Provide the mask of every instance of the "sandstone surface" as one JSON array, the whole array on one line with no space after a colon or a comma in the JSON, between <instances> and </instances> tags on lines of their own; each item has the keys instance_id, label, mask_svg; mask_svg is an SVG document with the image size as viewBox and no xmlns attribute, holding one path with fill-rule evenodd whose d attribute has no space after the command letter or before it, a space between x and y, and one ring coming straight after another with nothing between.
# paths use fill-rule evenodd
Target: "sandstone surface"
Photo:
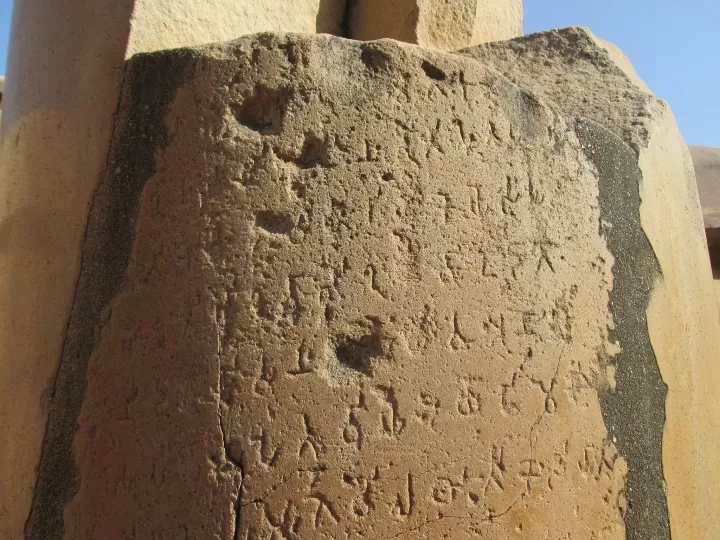
<instances>
[{"instance_id":1,"label":"sandstone surface","mask_svg":"<svg viewBox=\"0 0 720 540\"><path fill-rule=\"evenodd\" d=\"M652 293L646 316L651 341L663 379L668 388L665 416L662 440L663 484L658 484L658 475L646 479L646 452L657 453L656 440L652 448L634 444L633 434L643 430L642 420L632 415L625 419L625 425L607 426L613 438L617 437L619 452L629 460L627 495L630 501L627 521L629 537L668 538L679 539L720 538L720 524L716 517L720 509L720 454L720 421L716 397L720 379L720 338L718 309L710 274L697 189L690 155L666 103L654 97L616 47L609 45L582 28L569 28L471 48L461 52L499 70L514 82L557 104L567 115L591 119L612 131L634 149L641 174L640 184L642 226L651 243L661 271L661 279L648 281ZM643 504L632 501L639 493L652 491L659 504L653 505L647 497ZM667 493L669 520L657 511L665 488ZM632 372L638 369L632 356L618 370Z\"/></svg>"},{"instance_id":2,"label":"sandstone surface","mask_svg":"<svg viewBox=\"0 0 720 540\"><path fill-rule=\"evenodd\" d=\"M521 0L459 0L451 2L444 0L400 0L389 2L382 0L354 0L349 4L348 17L348 37L360 40L370 40L388 38L438 49L451 50L479 43L508 39L522 35L523 8Z\"/></svg>"},{"instance_id":3,"label":"sandstone surface","mask_svg":"<svg viewBox=\"0 0 720 540\"><path fill-rule=\"evenodd\" d=\"M635 438L657 442L663 390L644 321L644 307L659 270L640 224L639 170L634 153L616 136L590 121L576 121L474 60L387 41L366 44L332 37L264 34L222 45L138 55L129 62L107 172L94 199L77 291L56 386L28 538L327 538L626 538L627 496L637 505L657 501L651 491L627 492L628 466L651 468L659 456L651 452L644 463L622 452L627 442L614 426L632 416L644 423ZM646 386L630 386L622 364L631 354ZM652 392L638 409L636 392L649 386ZM608 397L616 386L624 391L614 402Z\"/></svg>"},{"instance_id":4,"label":"sandstone surface","mask_svg":"<svg viewBox=\"0 0 720 540\"><path fill-rule=\"evenodd\" d=\"M345 0L218 0L208 3L185 0L136 0L132 18L132 30L129 41L129 50L136 52L149 51L229 40L241 36L263 31L285 32L342 34L345 14Z\"/></svg>"},{"instance_id":5,"label":"sandstone surface","mask_svg":"<svg viewBox=\"0 0 720 540\"><path fill-rule=\"evenodd\" d=\"M10 540L24 538L23 529L30 508L50 401L78 276L82 242L92 198L108 159L108 150L115 120L125 59L138 52L233 39L243 34L269 30L336 33L341 27L343 0L121 0L90 2L71 0L15 0L8 63L8 82L3 101L0 143L0 397L0 538Z\"/></svg>"}]
</instances>

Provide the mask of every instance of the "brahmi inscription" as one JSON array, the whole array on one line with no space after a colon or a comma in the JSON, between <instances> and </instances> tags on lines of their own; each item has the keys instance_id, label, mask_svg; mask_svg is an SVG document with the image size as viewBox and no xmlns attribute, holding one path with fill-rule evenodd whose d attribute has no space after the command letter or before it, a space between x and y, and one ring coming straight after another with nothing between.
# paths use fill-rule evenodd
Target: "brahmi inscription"
<instances>
[{"instance_id":1,"label":"brahmi inscription","mask_svg":"<svg viewBox=\"0 0 720 540\"><path fill-rule=\"evenodd\" d=\"M475 61L388 42L362 44L329 37L264 35L199 50L190 58L195 74L178 89L165 117L168 145L157 150L155 170L143 189L125 285L110 306L89 366L87 391L74 444L80 487L65 511L65 531L80 537L173 535L249 539L436 538L579 537L624 538L626 463L607 435L598 394L612 384L612 316L608 309L612 258L599 229L598 176L563 116ZM142 69L143 58L137 58L127 77Z\"/></svg>"}]
</instances>

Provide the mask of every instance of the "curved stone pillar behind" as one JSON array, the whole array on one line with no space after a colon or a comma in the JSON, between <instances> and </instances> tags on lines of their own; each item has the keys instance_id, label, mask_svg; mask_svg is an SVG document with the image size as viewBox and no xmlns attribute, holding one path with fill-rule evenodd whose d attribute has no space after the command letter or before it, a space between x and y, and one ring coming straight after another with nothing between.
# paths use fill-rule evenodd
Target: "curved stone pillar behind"
<instances>
[{"instance_id":1,"label":"curved stone pillar behind","mask_svg":"<svg viewBox=\"0 0 720 540\"><path fill-rule=\"evenodd\" d=\"M353 0L348 2L347 25L347 37L360 40L387 38L443 50L453 50L475 44L514 38L522 35L523 11L522 0L457 0L450 2L443 0Z\"/></svg>"},{"instance_id":2,"label":"curved stone pillar behind","mask_svg":"<svg viewBox=\"0 0 720 540\"><path fill-rule=\"evenodd\" d=\"M78 278L81 250L92 199L107 163L126 58L139 52L232 39L244 34L262 31L340 32L344 7L344 0L219 0L198 2L194 0L106 0L87 2L72 0L15 0L8 64L8 82L2 105L2 141L0 161L0 413L0 539L20 540L31 504L48 411Z\"/></svg>"},{"instance_id":3,"label":"curved stone pillar behind","mask_svg":"<svg viewBox=\"0 0 720 540\"><path fill-rule=\"evenodd\" d=\"M432 538L564 538L568 536L624 538L626 460L607 433L603 395L616 385L614 324L620 316L642 317L643 283L653 275L649 246L639 226L637 182L638 172L631 150L599 126L575 123L473 60L385 42L362 44L337 38L261 35L218 46L137 56L129 63L108 172L95 199L29 530L29 538L154 538L394 538L419 534ZM628 257L619 236L642 243L641 255ZM612 212L618 198L628 201L627 218ZM629 271L612 274L618 259ZM648 381L659 382L656 370L647 370ZM648 344L640 325L636 343Z\"/></svg>"}]
</instances>

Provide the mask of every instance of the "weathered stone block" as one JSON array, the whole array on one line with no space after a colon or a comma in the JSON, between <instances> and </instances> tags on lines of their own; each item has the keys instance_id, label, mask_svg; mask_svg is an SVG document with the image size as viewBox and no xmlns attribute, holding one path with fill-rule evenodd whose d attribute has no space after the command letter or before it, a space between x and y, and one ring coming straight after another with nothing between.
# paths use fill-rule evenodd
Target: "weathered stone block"
<instances>
[{"instance_id":1,"label":"weathered stone block","mask_svg":"<svg viewBox=\"0 0 720 540\"><path fill-rule=\"evenodd\" d=\"M521 0L462 0L451 2L440 0L401 0L390 2L383 0L354 0L349 9L349 37L360 40L369 40L388 38L438 49L451 50L479 43L513 38L522 35L522 25L523 11Z\"/></svg>"},{"instance_id":2,"label":"weathered stone block","mask_svg":"<svg viewBox=\"0 0 720 540\"><path fill-rule=\"evenodd\" d=\"M667 521L659 462L664 392L645 322L645 309L660 269L641 225L638 163L630 148L599 124L571 119L474 60L386 41L362 44L328 36L260 35L221 45L135 56L128 66L108 170L96 195L83 254L82 269L52 407L28 538L153 538L396 538L415 533L430 538L626 538L627 496L636 509L654 504L658 519ZM640 470L649 487L627 484ZM635 538L657 538L654 529Z\"/></svg>"},{"instance_id":3,"label":"weathered stone block","mask_svg":"<svg viewBox=\"0 0 720 540\"><path fill-rule=\"evenodd\" d=\"M667 104L653 96L635 73L626 57L614 46L598 39L585 29L571 28L541 33L503 43L494 43L467 49L461 53L497 69L517 84L558 105L568 116L589 118L611 130L633 148L641 175L639 186L642 203L639 208L643 230L650 240L662 276L648 280L652 298L647 309L647 321L652 347L668 390L662 450L663 483L647 478L641 463L647 461L650 449L637 442L632 434L644 431L643 419L632 414L619 426L607 425L613 438L617 437L619 452L630 460L626 494L631 501L627 518L628 534L635 538L668 538L672 529L672 539L720 538L720 522L715 518L720 510L720 458L716 452L720 444L720 424L716 396L720 378L720 324L706 248L692 160ZM630 381L639 373L633 353L618 365L618 394L610 400L622 399L623 379ZM666 490L670 522L658 511ZM646 409L648 402L640 394L636 410ZM622 257L614 265L623 265Z\"/></svg>"}]
</instances>

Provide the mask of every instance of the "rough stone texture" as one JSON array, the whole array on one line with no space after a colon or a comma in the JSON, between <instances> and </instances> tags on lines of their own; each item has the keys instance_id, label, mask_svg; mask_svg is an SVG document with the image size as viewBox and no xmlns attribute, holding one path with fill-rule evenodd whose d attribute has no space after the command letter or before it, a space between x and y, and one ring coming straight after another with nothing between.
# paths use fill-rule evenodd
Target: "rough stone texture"
<instances>
[{"instance_id":1,"label":"rough stone texture","mask_svg":"<svg viewBox=\"0 0 720 540\"><path fill-rule=\"evenodd\" d=\"M634 149L641 173L640 184L642 226L649 239L662 272L662 279L650 282L652 296L647 311L647 327L663 380L668 386L665 427L662 442L662 469L666 486L672 539L720 538L720 523L715 517L720 514L720 454L720 417L717 410L717 389L720 384L720 325L709 267L692 161L667 104L650 94L617 48L599 40L583 28L570 28L467 49L461 53L492 66L522 86L555 103L568 115L589 118L613 131ZM619 452L629 460L628 495L630 509L626 518L629 538L669 538L666 521L645 496L648 489L660 495L656 477L650 484L645 481L647 455L635 435L645 427L632 410L627 416L607 426L612 436L617 437ZM631 382L638 368L632 355L624 367ZM622 399L622 364L618 365L618 396L610 395L608 400Z\"/></svg>"},{"instance_id":2,"label":"rough stone texture","mask_svg":"<svg viewBox=\"0 0 720 540\"><path fill-rule=\"evenodd\" d=\"M8 82L3 101L0 170L0 539L21 539L30 508L49 407L78 276L82 242L92 198L105 167L117 109L125 59L136 52L236 38L240 34L269 30L335 32L340 26L343 0L215 0L210 2L191 0L124 0L81 2L74 0L15 0L8 63Z\"/></svg>"},{"instance_id":3,"label":"rough stone texture","mask_svg":"<svg viewBox=\"0 0 720 540\"><path fill-rule=\"evenodd\" d=\"M625 538L627 464L605 426L607 389L619 386L616 335L622 346L631 335L639 360L651 360L643 307L657 268L640 224L637 162L633 151L606 130L589 122L577 123L473 60L387 41L364 44L326 36L260 35L223 45L137 56L129 63L108 171L95 199L46 444L28 538L153 538L489 538ZM631 413L649 423L657 412L639 408ZM653 437L652 425L637 438Z\"/></svg>"},{"instance_id":4,"label":"rough stone texture","mask_svg":"<svg viewBox=\"0 0 720 540\"><path fill-rule=\"evenodd\" d=\"M451 2L444 0L398 0L390 2L383 0L350 0L347 36L360 40L369 40L388 38L438 49L452 50L478 43L508 39L522 35L523 8L521 0L458 0Z\"/></svg>"}]
</instances>

